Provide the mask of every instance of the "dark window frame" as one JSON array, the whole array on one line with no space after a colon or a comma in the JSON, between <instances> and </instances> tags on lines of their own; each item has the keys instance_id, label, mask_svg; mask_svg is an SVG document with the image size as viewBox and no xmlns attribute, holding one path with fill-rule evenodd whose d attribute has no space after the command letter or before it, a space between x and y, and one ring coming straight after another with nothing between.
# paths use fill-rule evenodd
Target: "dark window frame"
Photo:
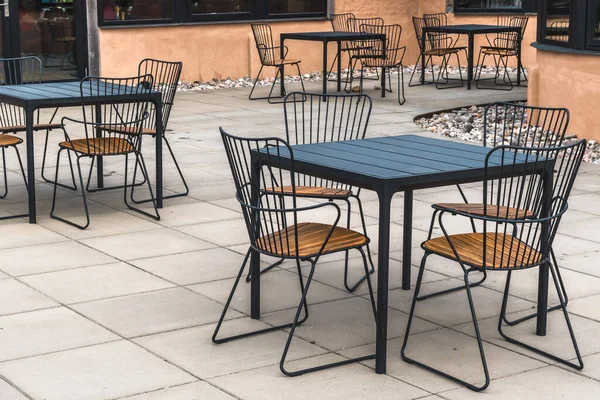
<instances>
[{"instance_id":1,"label":"dark window frame","mask_svg":"<svg viewBox=\"0 0 600 400\"><path fill-rule=\"evenodd\" d=\"M591 34L590 29L593 29L594 24L593 17L589 11L596 0L572 0L572 4L570 8L569 23L569 38L568 42L553 40L546 37L547 20L548 14L544 6L547 0L538 0L538 13L537 42L545 44L579 50L600 51L600 40L591 40Z\"/></svg>"},{"instance_id":2,"label":"dark window frame","mask_svg":"<svg viewBox=\"0 0 600 400\"><path fill-rule=\"evenodd\" d=\"M459 4L460 0L453 0L453 6L454 14L460 15L461 14L511 14L530 13L534 13L536 10L536 0L522 0L522 8L471 8L461 7Z\"/></svg>"},{"instance_id":3,"label":"dark window frame","mask_svg":"<svg viewBox=\"0 0 600 400\"><path fill-rule=\"evenodd\" d=\"M121 27L147 25L178 25L187 23L206 22L230 22L264 20L298 20L325 19L328 15L328 0L321 0L323 3L323 12L294 13L281 13L277 14L268 12L268 0L249 0L249 10L242 12L224 13L206 14L192 13L192 0L171 0L171 18L155 19L121 20L104 20L104 0L97 0L98 27L123 26Z\"/></svg>"}]
</instances>

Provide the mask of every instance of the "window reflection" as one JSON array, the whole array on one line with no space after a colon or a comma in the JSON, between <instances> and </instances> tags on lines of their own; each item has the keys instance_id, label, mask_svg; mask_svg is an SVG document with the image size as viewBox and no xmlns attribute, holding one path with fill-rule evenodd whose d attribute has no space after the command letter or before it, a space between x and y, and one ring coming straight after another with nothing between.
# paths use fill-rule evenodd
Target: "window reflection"
<instances>
[{"instance_id":1,"label":"window reflection","mask_svg":"<svg viewBox=\"0 0 600 400\"><path fill-rule=\"evenodd\" d=\"M569 42L569 27L570 23L569 20L571 5L571 0L548 0L544 3L546 19L546 39L562 42Z\"/></svg>"},{"instance_id":2,"label":"window reflection","mask_svg":"<svg viewBox=\"0 0 600 400\"><path fill-rule=\"evenodd\" d=\"M142 20L165 19L171 17L171 0L103 0L103 15L105 21L118 20Z\"/></svg>"},{"instance_id":3,"label":"window reflection","mask_svg":"<svg viewBox=\"0 0 600 400\"><path fill-rule=\"evenodd\" d=\"M249 0L192 0L192 14L211 14L224 13L249 12Z\"/></svg>"},{"instance_id":4,"label":"window reflection","mask_svg":"<svg viewBox=\"0 0 600 400\"><path fill-rule=\"evenodd\" d=\"M507 9L514 8L518 9L522 8L522 0L459 0L456 6L460 9Z\"/></svg>"},{"instance_id":5,"label":"window reflection","mask_svg":"<svg viewBox=\"0 0 600 400\"><path fill-rule=\"evenodd\" d=\"M291 14L308 13L317 12L321 13L324 12L324 2L320 0L268 0L268 6L269 14Z\"/></svg>"}]
</instances>

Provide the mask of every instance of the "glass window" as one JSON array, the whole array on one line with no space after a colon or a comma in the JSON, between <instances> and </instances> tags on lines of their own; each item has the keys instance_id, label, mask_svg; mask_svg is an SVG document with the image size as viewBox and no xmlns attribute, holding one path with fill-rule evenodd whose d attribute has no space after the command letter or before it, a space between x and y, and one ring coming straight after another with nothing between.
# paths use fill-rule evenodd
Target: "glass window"
<instances>
[{"instance_id":1,"label":"glass window","mask_svg":"<svg viewBox=\"0 0 600 400\"><path fill-rule=\"evenodd\" d=\"M193 0L191 4L191 10L192 14L211 14L224 13L249 12L249 0Z\"/></svg>"},{"instance_id":2,"label":"glass window","mask_svg":"<svg viewBox=\"0 0 600 400\"><path fill-rule=\"evenodd\" d=\"M589 6L588 25L588 34L587 44L589 48L596 49L600 49L600 0L590 0Z\"/></svg>"},{"instance_id":3,"label":"glass window","mask_svg":"<svg viewBox=\"0 0 600 400\"><path fill-rule=\"evenodd\" d=\"M290 14L313 13L325 13L325 2L322 0L268 0L268 4L269 14Z\"/></svg>"},{"instance_id":4,"label":"glass window","mask_svg":"<svg viewBox=\"0 0 600 400\"><path fill-rule=\"evenodd\" d=\"M553 41L564 42L569 43L569 37L570 15L571 4L571 0L547 0L544 4L544 9L546 18L545 21L545 39Z\"/></svg>"},{"instance_id":5,"label":"glass window","mask_svg":"<svg viewBox=\"0 0 600 400\"><path fill-rule=\"evenodd\" d=\"M171 0L102 0L102 11L104 21L150 20L155 20L171 18Z\"/></svg>"},{"instance_id":6,"label":"glass window","mask_svg":"<svg viewBox=\"0 0 600 400\"><path fill-rule=\"evenodd\" d=\"M522 0L457 0L456 8L460 10L461 9L502 9L522 9Z\"/></svg>"}]
</instances>

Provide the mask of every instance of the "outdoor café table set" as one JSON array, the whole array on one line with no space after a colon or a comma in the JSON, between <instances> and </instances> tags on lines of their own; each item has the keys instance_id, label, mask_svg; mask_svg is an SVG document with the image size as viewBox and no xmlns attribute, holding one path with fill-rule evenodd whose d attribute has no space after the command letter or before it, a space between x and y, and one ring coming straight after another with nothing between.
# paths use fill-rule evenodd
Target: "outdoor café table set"
<instances>
[{"instance_id":1,"label":"outdoor caf\u00e9 table set","mask_svg":"<svg viewBox=\"0 0 600 400\"><path fill-rule=\"evenodd\" d=\"M470 288L480 285L489 271L509 271L501 312L501 319L511 326L535 317L537 335L546 336L548 311L560 309L564 314L577 358L574 363L511 337L499 326L500 333L508 341L580 370L583 365L566 309L564 290L556 264L550 262L552 242L585 150L585 140L561 146L568 119L568 110L535 108L505 103L492 104L486 111L511 114L513 108L521 108L519 115L539 116L537 122L553 119L543 117L550 115L562 118L561 124L555 124L559 140L545 141L542 147L526 147L528 136L537 130L529 125L522 141L510 146L492 143L490 147L413 135L365 138L364 134L352 137L335 116L327 116L325 110L336 110L350 120L363 120L341 109L341 104L370 101L366 95L329 95L297 92L286 95L284 106L288 142L278 138L251 139L233 135L221 128L221 133L250 238L250 245L213 336L213 342L219 343L285 328L290 330L280 363L281 372L291 376L369 359L375 359L375 372L386 374L390 243L391 205L394 194L403 193L402 290L410 290L414 191L483 181L483 203L435 204L428 240L420 246L426 251L420 267L402 353L403 359L478 391L486 389L490 381ZM357 249L362 255L365 275L376 323L376 353L300 370L288 370L286 359L296 328L308 319L310 308L307 303L307 295L320 256ZM417 301L459 290L467 293L484 373L481 386L466 381L416 360L405 353L415 308ZM261 275L260 262L261 254L279 258L277 265L286 259L296 260L302 295L293 322L227 337L218 336L228 308L246 268L249 264L250 298L250 316L255 319L261 318ZM368 261L369 241L367 236L339 226L341 212L335 201L361 188L376 192L378 201L377 282L376 299L372 288ZM513 321L506 316L511 273L534 267L539 269L537 312ZM464 272L464 285L436 293L419 296L426 260L432 253L457 262ZM299 215L319 208L330 208L337 214L333 224L298 222ZM471 219L474 232L455 235L448 234L444 224L451 215ZM548 308L548 283L553 281L559 293L560 305ZM320 199L323 203L300 207L295 199L305 197ZM473 272L484 272L484 278L478 282L471 282L468 275ZM445 236L432 238L433 226L438 222ZM310 263L310 272L303 278L300 262ZM304 111L321 103L326 104L316 111ZM296 110L296 120L288 109Z\"/></svg>"}]
</instances>

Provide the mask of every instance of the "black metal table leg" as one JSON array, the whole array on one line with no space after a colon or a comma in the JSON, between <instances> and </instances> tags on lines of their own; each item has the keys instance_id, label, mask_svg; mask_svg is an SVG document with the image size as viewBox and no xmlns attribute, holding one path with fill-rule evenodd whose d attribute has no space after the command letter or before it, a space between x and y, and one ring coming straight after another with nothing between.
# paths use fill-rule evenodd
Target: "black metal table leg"
<instances>
[{"instance_id":1,"label":"black metal table leg","mask_svg":"<svg viewBox=\"0 0 600 400\"><path fill-rule=\"evenodd\" d=\"M521 84L521 78L522 60L522 55L521 48L520 44L518 44L517 57L517 86L520 86Z\"/></svg>"},{"instance_id":2,"label":"black metal table leg","mask_svg":"<svg viewBox=\"0 0 600 400\"><path fill-rule=\"evenodd\" d=\"M153 101L155 109L155 123L156 137L155 141L156 163L156 200L157 208L163 208L163 159L162 148L163 140L162 111L162 99L159 97Z\"/></svg>"},{"instance_id":3,"label":"black metal table leg","mask_svg":"<svg viewBox=\"0 0 600 400\"><path fill-rule=\"evenodd\" d=\"M382 98L385 98L386 92L385 86L386 82L386 69L387 68L383 67L381 69L381 94Z\"/></svg>"},{"instance_id":4,"label":"black metal table leg","mask_svg":"<svg viewBox=\"0 0 600 400\"><path fill-rule=\"evenodd\" d=\"M281 64L280 69L280 94L282 97L286 95L285 90L284 78L285 74L284 69L284 64ZM285 39L283 37L280 41L280 58L282 61L285 57L285 48L284 43ZM273 82L273 85L275 85L275 82Z\"/></svg>"},{"instance_id":5,"label":"black metal table leg","mask_svg":"<svg viewBox=\"0 0 600 400\"><path fill-rule=\"evenodd\" d=\"M538 289L537 309L536 334L539 336L546 336L548 305L549 266L547 262L539 266ZM542 205L541 215L545 217L549 215L552 205L552 199L551 201L552 192L553 170L551 169L543 174L543 199L545 199ZM544 223L542 226L542 230L540 239L542 242L542 249L549 239L548 223Z\"/></svg>"},{"instance_id":6,"label":"black metal table leg","mask_svg":"<svg viewBox=\"0 0 600 400\"><path fill-rule=\"evenodd\" d=\"M250 293L251 307L251 319L259 319L260 317L260 254L252 248L250 262L251 284ZM260 176L261 164L257 161L253 161L251 175L251 183L252 181L251 198L252 204L258 205L260 196L258 188L260 187ZM255 215L254 217L258 218L258 211L254 211ZM254 159L254 152L252 155Z\"/></svg>"},{"instance_id":7,"label":"black metal table leg","mask_svg":"<svg viewBox=\"0 0 600 400\"><path fill-rule=\"evenodd\" d=\"M470 33L469 32L468 39L468 58L467 69L468 67L467 76L467 89L471 91L471 84L473 79L474 55L474 34Z\"/></svg>"},{"instance_id":8,"label":"black metal table leg","mask_svg":"<svg viewBox=\"0 0 600 400\"><path fill-rule=\"evenodd\" d=\"M423 49L423 53L421 56L421 76L420 81L422 85L425 84L425 73L426 63L424 51ZM421 44L421 48L424 49L426 48L426 32L422 32Z\"/></svg>"},{"instance_id":9,"label":"black metal table leg","mask_svg":"<svg viewBox=\"0 0 600 400\"><path fill-rule=\"evenodd\" d=\"M28 106L25 111L26 135L27 168L28 182L28 189L29 223L33 224L36 223L36 205L35 182L35 171L34 148L33 126L34 124L34 109Z\"/></svg>"},{"instance_id":10,"label":"black metal table leg","mask_svg":"<svg viewBox=\"0 0 600 400\"><path fill-rule=\"evenodd\" d=\"M341 90L341 41L337 41L337 91L340 92Z\"/></svg>"},{"instance_id":11,"label":"black metal table leg","mask_svg":"<svg viewBox=\"0 0 600 400\"><path fill-rule=\"evenodd\" d=\"M406 190L404 194L404 207L403 230L403 243L402 276L402 290L410 290L411 278L412 237L413 192L413 190Z\"/></svg>"},{"instance_id":12,"label":"black metal table leg","mask_svg":"<svg viewBox=\"0 0 600 400\"><path fill-rule=\"evenodd\" d=\"M383 188L378 194L379 200L379 236L378 259L378 278L377 301L376 360L376 373L381 374L386 374L387 342L387 322L388 300L389 253L391 201L393 193Z\"/></svg>"},{"instance_id":13,"label":"black metal table leg","mask_svg":"<svg viewBox=\"0 0 600 400\"><path fill-rule=\"evenodd\" d=\"M325 40L323 40L323 94L327 94L327 80L326 78L328 69L327 58L327 50L328 42ZM325 98L322 100L325 101Z\"/></svg>"},{"instance_id":14,"label":"black metal table leg","mask_svg":"<svg viewBox=\"0 0 600 400\"><path fill-rule=\"evenodd\" d=\"M99 154L96 158L97 182L97 188L104 188L103 175L103 157ZM96 118L96 122L101 122L102 118L102 112L100 104L96 104L95 108ZM102 138L102 131L98 126L95 133L97 138Z\"/></svg>"}]
</instances>

